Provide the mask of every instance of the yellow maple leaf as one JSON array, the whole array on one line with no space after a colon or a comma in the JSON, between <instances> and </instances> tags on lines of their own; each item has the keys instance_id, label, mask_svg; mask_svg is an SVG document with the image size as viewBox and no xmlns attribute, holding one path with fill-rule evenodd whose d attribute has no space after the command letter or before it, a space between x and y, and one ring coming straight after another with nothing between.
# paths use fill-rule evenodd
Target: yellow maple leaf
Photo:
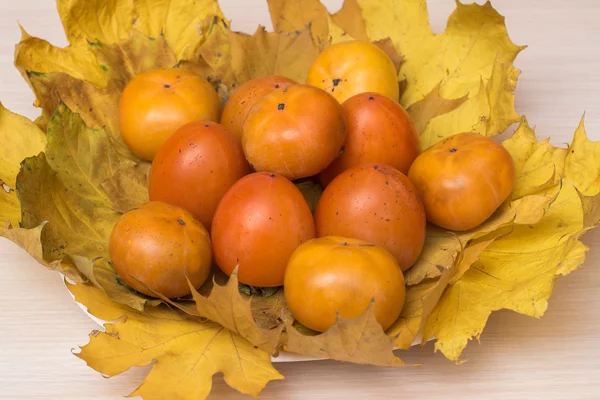
<instances>
[{"instance_id":1,"label":"yellow maple leaf","mask_svg":"<svg viewBox=\"0 0 600 400\"><path fill-rule=\"evenodd\" d=\"M326 7L318 0L283 1L279 0L267 0L269 11L273 26L276 32L281 32L290 33L303 30L307 27L310 27L311 36L320 49L322 50L329 45L329 14Z\"/></svg>"},{"instance_id":2,"label":"yellow maple leaf","mask_svg":"<svg viewBox=\"0 0 600 400\"><path fill-rule=\"evenodd\" d=\"M16 179L21 161L27 157L36 155L44 150L46 143L46 138L43 132L33 123L28 119L24 117L13 113L8 110L0 103L0 182L4 183L10 188L14 189L16 184Z\"/></svg>"},{"instance_id":3,"label":"yellow maple leaf","mask_svg":"<svg viewBox=\"0 0 600 400\"><path fill-rule=\"evenodd\" d=\"M202 322L187 318L178 312L165 307L148 307L141 313L124 308L113 302L98 288L82 284L67 285L77 301L86 306L89 312L102 320L115 322L105 324L105 332L94 331L90 336L90 342L76 355L97 371L110 377L119 374L134 366L143 366L155 362L151 370L142 383L131 395L151 399L204 399L210 393L213 375L221 372L226 382L236 390L256 397L268 382L284 378L272 366L268 352L257 349L242 337L213 322Z\"/></svg>"},{"instance_id":4,"label":"yellow maple leaf","mask_svg":"<svg viewBox=\"0 0 600 400\"><path fill-rule=\"evenodd\" d=\"M395 344L398 348L405 349L410 348L423 332L426 323L448 285L457 281L464 275L479 258L481 254L492 242L512 229L511 224L502 228L498 228L483 237L474 240L463 249L455 249L454 257L443 265L437 263L435 276L430 277L425 276L417 282L407 287L405 304L401 314L397 321L387 330L386 334L396 336ZM444 241L439 244L444 247ZM458 240L458 236L454 239Z\"/></svg>"}]
</instances>

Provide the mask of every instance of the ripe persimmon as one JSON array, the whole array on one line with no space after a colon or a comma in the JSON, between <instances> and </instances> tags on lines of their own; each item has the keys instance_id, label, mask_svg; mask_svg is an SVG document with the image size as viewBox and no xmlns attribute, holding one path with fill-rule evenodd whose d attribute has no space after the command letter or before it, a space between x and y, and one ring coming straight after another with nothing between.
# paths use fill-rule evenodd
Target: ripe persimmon
<instances>
[{"instance_id":1,"label":"ripe persimmon","mask_svg":"<svg viewBox=\"0 0 600 400\"><path fill-rule=\"evenodd\" d=\"M330 95L324 91L307 85L293 85L288 87L277 89L257 102L251 111L244 125L242 142L245 155L256 171L274 172L292 180L316 175L328 166L339 154L345 139L345 124L341 105Z\"/></svg>"},{"instance_id":2,"label":"ripe persimmon","mask_svg":"<svg viewBox=\"0 0 600 400\"><path fill-rule=\"evenodd\" d=\"M207 230L185 210L162 202L148 202L123 214L114 227L109 242L109 251L112 264L119 277L131 287L139 292L152 297L157 297L156 292L170 298L182 297L191 293L188 281L198 289L206 280L210 272L212 261L211 241Z\"/></svg>"},{"instance_id":3,"label":"ripe persimmon","mask_svg":"<svg viewBox=\"0 0 600 400\"><path fill-rule=\"evenodd\" d=\"M286 77L274 75L270 75L250 80L246 82L237 88L228 99L224 107L221 117L221 124L232 132L240 141L242 140L243 126L250 111L257 101L274 90L295 84L296 82Z\"/></svg>"},{"instance_id":4,"label":"ripe persimmon","mask_svg":"<svg viewBox=\"0 0 600 400\"><path fill-rule=\"evenodd\" d=\"M188 70L175 68L169 69L152 70L138 75L129 82L121 94L119 105L119 125L122 138L131 151L140 157L148 160L152 160L161 144L178 128L190 122L202 120L218 121L221 107L220 100L215 90L206 79Z\"/></svg>"},{"instance_id":5,"label":"ripe persimmon","mask_svg":"<svg viewBox=\"0 0 600 400\"><path fill-rule=\"evenodd\" d=\"M360 316L374 299L374 315L385 331L400 315L405 299L405 290L403 274L396 260L386 249L360 240L340 237L323 237L308 241L297 248L289 260L285 274L284 291L287 305L294 318L307 327L323 333L335 322L337 312L343 318L352 318Z\"/></svg>"},{"instance_id":6,"label":"ripe persimmon","mask_svg":"<svg viewBox=\"0 0 600 400\"><path fill-rule=\"evenodd\" d=\"M239 141L226 129L218 123L205 121L186 124L171 135L158 151L152 164L149 180L149 192L150 200L162 201L185 208L209 230L218 204L229 188L238 180L251 171L245 158Z\"/></svg>"},{"instance_id":7,"label":"ripe persimmon","mask_svg":"<svg viewBox=\"0 0 600 400\"><path fill-rule=\"evenodd\" d=\"M315 213L315 222L318 237L331 236L339 236L355 238L384 247L395 257L403 271L411 267L420 255L424 244L426 224L426 220L424 208L415 188L405 175L392 167L380 164L364 164L346 170L336 177L323 192Z\"/></svg>"},{"instance_id":8,"label":"ripe persimmon","mask_svg":"<svg viewBox=\"0 0 600 400\"><path fill-rule=\"evenodd\" d=\"M343 153L335 160L320 175L321 182L326 185L336 176L343 171L351 167L367 163L380 163L394 167L404 174L408 173L410 166L419 153L419 138L413 122L409 115L399 103L385 96L373 92L357 94L345 101L342 105L346 122L346 139Z\"/></svg>"},{"instance_id":9,"label":"ripe persimmon","mask_svg":"<svg viewBox=\"0 0 600 400\"><path fill-rule=\"evenodd\" d=\"M473 229L489 218L494 212L508 197L512 191L515 183L515 166L510 153L501 145L489 138L475 133L462 133L450 137L425 150L414 162L409 172L409 177L420 194L424 204L428 220L434 224L447 229L461 231Z\"/></svg>"},{"instance_id":10,"label":"ripe persimmon","mask_svg":"<svg viewBox=\"0 0 600 400\"><path fill-rule=\"evenodd\" d=\"M241 283L261 287L273 287L282 285L286 266L290 256L299 245L315 237L315 230L313 217L308 205L299 189L285 177L272 173L259 172L248 175L235 183L225 195L217 208L211 230L215 260L222 271L229 275L238 267L238 277Z\"/></svg>"},{"instance_id":11,"label":"ripe persimmon","mask_svg":"<svg viewBox=\"0 0 600 400\"><path fill-rule=\"evenodd\" d=\"M332 94L340 103L357 94L365 92L374 92L379 93L397 101L399 97L398 74L392 61L384 51L372 43L360 41L346 41L331 46L321 53L310 67L307 79L307 84L320 88Z\"/></svg>"}]
</instances>

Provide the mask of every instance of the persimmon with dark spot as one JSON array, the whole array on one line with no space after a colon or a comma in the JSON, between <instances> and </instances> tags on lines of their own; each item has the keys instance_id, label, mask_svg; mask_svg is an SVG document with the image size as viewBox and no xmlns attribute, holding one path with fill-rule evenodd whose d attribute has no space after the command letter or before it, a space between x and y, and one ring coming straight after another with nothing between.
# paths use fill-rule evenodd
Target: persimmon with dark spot
<instances>
[{"instance_id":1,"label":"persimmon with dark spot","mask_svg":"<svg viewBox=\"0 0 600 400\"><path fill-rule=\"evenodd\" d=\"M131 151L140 157L152 161L158 149L175 130L190 122L202 120L218 121L220 116L221 103L216 91L207 80L191 71L177 68L153 70L143 73L133 78L127 85L121 95L119 103L119 123L121 136Z\"/></svg>"},{"instance_id":2,"label":"persimmon with dark spot","mask_svg":"<svg viewBox=\"0 0 600 400\"><path fill-rule=\"evenodd\" d=\"M428 220L432 223L444 228L457 231L463 231L475 228L489 218L510 195L515 185L515 169L514 162L509 152L501 145L489 138L475 133L462 133L450 137L429 148L418 157L412 165L408 176L414 184L423 200Z\"/></svg>"},{"instance_id":3,"label":"persimmon with dark spot","mask_svg":"<svg viewBox=\"0 0 600 400\"><path fill-rule=\"evenodd\" d=\"M247 81L237 88L231 95L226 103L221 116L221 124L228 129L241 141L243 130L243 126L247 118L250 111L257 101L270 93L274 90L287 87L297 83L291 79L282 76L270 75Z\"/></svg>"},{"instance_id":4,"label":"persimmon with dark spot","mask_svg":"<svg viewBox=\"0 0 600 400\"><path fill-rule=\"evenodd\" d=\"M291 180L309 177L318 174L330 164L340 153L346 137L344 117L341 105L330 95L324 91L307 85L294 85L284 88L275 90L257 102L251 111L244 125L242 141L245 155L252 166L257 171L275 172Z\"/></svg>"},{"instance_id":5,"label":"persimmon with dark spot","mask_svg":"<svg viewBox=\"0 0 600 400\"><path fill-rule=\"evenodd\" d=\"M394 63L384 51L375 44L357 40L352 40L338 43L329 47L320 54L308 70L307 84L323 89L334 96L340 103L357 94L367 92L374 92L379 93L397 101L399 97L398 75Z\"/></svg>"},{"instance_id":6,"label":"persimmon with dark spot","mask_svg":"<svg viewBox=\"0 0 600 400\"><path fill-rule=\"evenodd\" d=\"M191 291L188 281L196 288L201 287L209 275L212 263L212 253L209 232L184 209L161 202L148 202L123 214L114 227L109 242L109 251L112 264L119 277L131 287L139 292L152 297L158 297L157 292L168 298L176 298L189 295Z\"/></svg>"},{"instance_id":7,"label":"persimmon with dark spot","mask_svg":"<svg viewBox=\"0 0 600 400\"><path fill-rule=\"evenodd\" d=\"M331 236L351 237L381 246L386 249L395 257L403 271L411 267L418 258L424 245L426 224L425 210L414 186L404 174L390 166L377 164L365 164L345 170L327 186L321 197L315 213L315 222L318 237Z\"/></svg>"}]
</instances>

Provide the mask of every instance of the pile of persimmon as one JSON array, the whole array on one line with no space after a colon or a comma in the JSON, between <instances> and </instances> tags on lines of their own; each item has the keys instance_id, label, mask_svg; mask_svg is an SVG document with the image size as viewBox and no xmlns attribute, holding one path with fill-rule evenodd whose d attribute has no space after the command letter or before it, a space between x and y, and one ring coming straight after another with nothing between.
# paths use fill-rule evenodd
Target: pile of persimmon
<instances>
[{"instance_id":1,"label":"pile of persimmon","mask_svg":"<svg viewBox=\"0 0 600 400\"><path fill-rule=\"evenodd\" d=\"M384 330L398 318L404 304L405 290L403 273L416 263L424 246L427 221L450 230L469 230L484 222L510 195L514 182L514 167L511 157L502 146L478 134L456 134L421 153L418 134L408 112L399 103L397 71L386 53L374 44L352 41L328 47L307 71L307 82L296 82L283 76L265 76L241 84L222 105L215 89L203 77L183 69L152 70L136 77L124 88L119 105L121 137L135 155L152 162L149 178L149 202L125 213L114 227L110 242L110 253L115 270L130 287L150 297L185 297L205 282L214 264L229 276L236 272L240 283L258 287L283 287L289 309L299 322L315 331L325 331L334 323L337 313L346 318L359 316L374 298L374 314ZM309 179L325 187L313 214L297 183Z\"/></svg>"}]
</instances>

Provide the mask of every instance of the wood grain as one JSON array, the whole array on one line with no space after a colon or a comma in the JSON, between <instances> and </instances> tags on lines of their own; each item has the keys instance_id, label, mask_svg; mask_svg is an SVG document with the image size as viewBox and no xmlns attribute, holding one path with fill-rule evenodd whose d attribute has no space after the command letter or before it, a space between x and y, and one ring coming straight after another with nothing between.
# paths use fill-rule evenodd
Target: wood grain
<instances>
[{"instance_id":1,"label":"wood grain","mask_svg":"<svg viewBox=\"0 0 600 400\"><path fill-rule=\"evenodd\" d=\"M262 399L389 399L557 399L600 399L600 230L586 236L585 242L592 247L584 267L572 275L557 282L548 313L539 321L510 312L499 312L492 316L479 344L472 342L463 355L469 362L458 367L432 352L432 345L407 352L403 358L412 363L422 363L423 367L394 370L321 361L277 365L287 380L270 384L262 394ZM87 333L97 327L73 302L56 274L45 271L14 245L5 240L0 240L0 399L118 399L131 392L142 380L148 368L137 368L119 377L104 379L71 354L71 349L87 343ZM498 0L493 4L506 17L511 37L516 44L528 44L529 48L519 56L516 65L523 70L517 91L517 110L526 115L540 138L550 137L554 144L567 143L585 110L588 133L595 140L600 140L600 3L593 0ZM10 109L34 118L38 112L32 107L33 96L12 65L12 52L20 36L17 20L32 34L43 37L58 45L65 45L66 41L53 2L48 0L1 0L0 11L0 99ZM270 27L266 4L261 0L222 0L223 10L234 23L234 29L252 32L258 23ZM429 0L434 30L442 31L447 17L454 7L452 0ZM211 399L245 398L229 388L217 376ZM330 10L336 10L342 1L327 1Z\"/></svg>"}]
</instances>

